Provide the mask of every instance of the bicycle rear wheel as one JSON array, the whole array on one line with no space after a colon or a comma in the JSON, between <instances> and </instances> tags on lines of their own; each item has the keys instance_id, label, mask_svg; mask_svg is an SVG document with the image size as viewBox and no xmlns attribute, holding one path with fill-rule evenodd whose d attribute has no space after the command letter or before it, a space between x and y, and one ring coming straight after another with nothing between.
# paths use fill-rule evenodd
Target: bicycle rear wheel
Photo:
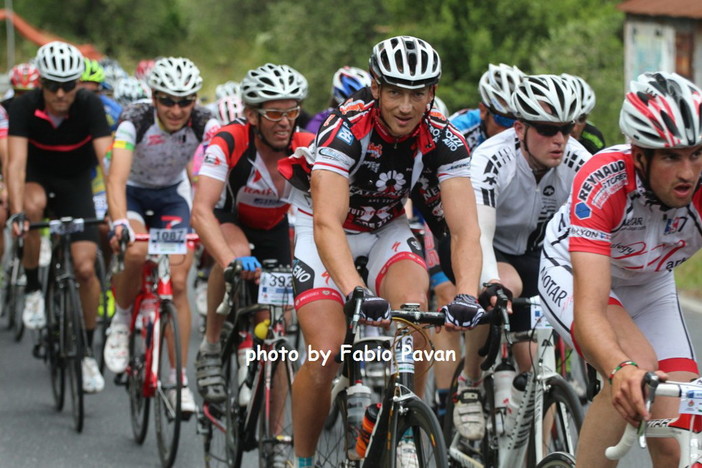
<instances>
[{"instance_id":1,"label":"bicycle rear wheel","mask_svg":"<svg viewBox=\"0 0 702 468\"><path fill-rule=\"evenodd\" d=\"M159 454L162 466L168 468L172 466L177 454L180 431L181 415L181 371L182 367L180 339L175 307L172 302L163 300L161 304L159 343L159 354L153 358L158 358L158 381L155 396L155 422ZM175 368L176 382L169 382L169 376L171 367ZM166 338L168 336L172 346L169 348Z\"/></svg>"},{"instance_id":2,"label":"bicycle rear wheel","mask_svg":"<svg viewBox=\"0 0 702 468\"><path fill-rule=\"evenodd\" d=\"M287 360L268 361L267 365L271 367L271 386L270 393L266 395L266 389L262 387L259 391L263 393L262 405L259 410L259 428L258 432L259 464L260 468L267 468L274 465L274 461L283 461L290 462L294 461L292 420L292 385L297 368L296 362ZM279 343L276 348L281 356L290 356L291 347L284 343Z\"/></svg>"},{"instance_id":3,"label":"bicycle rear wheel","mask_svg":"<svg viewBox=\"0 0 702 468\"><path fill-rule=\"evenodd\" d=\"M72 414L75 431L82 432L84 419L84 400L82 368L82 361L84 354L84 349L82 323L82 310L75 284L68 283L63 293L65 308L64 347L66 371L69 382L72 407Z\"/></svg>"},{"instance_id":4,"label":"bicycle rear wheel","mask_svg":"<svg viewBox=\"0 0 702 468\"><path fill-rule=\"evenodd\" d=\"M151 399L145 396L144 389L146 372L150 371L146 369L146 354L147 350L146 339L147 330L132 330L129 340L129 365L127 369L127 389L129 394L131 423L133 434L136 442L141 445L144 441L148 430L149 410Z\"/></svg>"},{"instance_id":5,"label":"bicycle rear wheel","mask_svg":"<svg viewBox=\"0 0 702 468\"><path fill-rule=\"evenodd\" d=\"M435 414L428 405L418 398L411 398L401 404L404 408L399 411L392 431L393 445L391 450L385 454L385 459L381 466L390 466L394 463L398 466L405 466L410 462L410 466L440 468L448 468L447 450L440 426Z\"/></svg>"},{"instance_id":6,"label":"bicycle rear wheel","mask_svg":"<svg viewBox=\"0 0 702 468\"><path fill-rule=\"evenodd\" d=\"M63 297L57 283L54 280L54 275L52 274L48 281L45 299L45 305L47 321L47 325L45 337L45 353L50 372L51 386L55 409L60 412L63 408L65 393L65 361L62 355L61 344L62 329L61 320L65 313Z\"/></svg>"},{"instance_id":7,"label":"bicycle rear wheel","mask_svg":"<svg viewBox=\"0 0 702 468\"><path fill-rule=\"evenodd\" d=\"M336 468L341 466L354 467L360 467L360 462L347 461L346 453L344 452L346 444L345 436L346 414L346 393L342 390L332 402L328 417L321 433L317 446L316 458L318 467L329 468Z\"/></svg>"}]
</instances>

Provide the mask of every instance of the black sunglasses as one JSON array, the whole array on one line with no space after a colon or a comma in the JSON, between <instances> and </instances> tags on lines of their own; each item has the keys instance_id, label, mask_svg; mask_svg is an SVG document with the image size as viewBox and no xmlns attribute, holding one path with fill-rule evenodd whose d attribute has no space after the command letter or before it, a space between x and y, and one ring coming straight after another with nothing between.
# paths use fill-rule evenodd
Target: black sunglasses
<instances>
[{"instance_id":1,"label":"black sunglasses","mask_svg":"<svg viewBox=\"0 0 702 468\"><path fill-rule=\"evenodd\" d=\"M67 93L75 89L77 85L77 81L59 82L51 80L43 79L41 81L42 88L47 90L55 94L60 89Z\"/></svg>"},{"instance_id":2,"label":"black sunglasses","mask_svg":"<svg viewBox=\"0 0 702 468\"><path fill-rule=\"evenodd\" d=\"M182 108L189 107L195 102L195 98L187 98L179 100L175 100L169 97L158 95L157 98L158 102L162 105L169 108L177 105Z\"/></svg>"},{"instance_id":3,"label":"black sunglasses","mask_svg":"<svg viewBox=\"0 0 702 468\"><path fill-rule=\"evenodd\" d=\"M559 126L557 125L525 122L526 125L534 128L538 134L546 137L550 137L554 136L559 132L566 136L570 135L574 127L574 123L570 123Z\"/></svg>"}]
</instances>

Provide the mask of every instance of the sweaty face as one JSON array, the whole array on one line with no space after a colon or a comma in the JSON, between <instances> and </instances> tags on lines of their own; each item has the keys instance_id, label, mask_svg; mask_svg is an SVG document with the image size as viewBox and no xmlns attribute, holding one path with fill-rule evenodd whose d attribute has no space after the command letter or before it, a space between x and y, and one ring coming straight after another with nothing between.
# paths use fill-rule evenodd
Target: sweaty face
<instances>
[{"instance_id":1,"label":"sweaty face","mask_svg":"<svg viewBox=\"0 0 702 468\"><path fill-rule=\"evenodd\" d=\"M679 208L690 204L702 172L702 145L690 148L674 149L659 149L654 151L654 156L647 162L640 149L634 148L636 165L643 173L648 175L650 188L663 203L672 208ZM644 164L651 164L650 168L646 168Z\"/></svg>"},{"instance_id":2,"label":"sweaty face","mask_svg":"<svg viewBox=\"0 0 702 468\"><path fill-rule=\"evenodd\" d=\"M190 118L196 102L196 96L194 95L183 97L174 96L160 92L154 92L153 101L159 121L165 130L170 133L176 132L185 126Z\"/></svg>"},{"instance_id":3,"label":"sweaty face","mask_svg":"<svg viewBox=\"0 0 702 468\"><path fill-rule=\"evenodd\" d=\"M255 126L256 126L267 143L273 148L280 151L287 149L295 127L295 122L300 111L299 106L299 102L295 100L276 100L263 103L259 109L247 109L247 119Z\"/></svg>"},{"instance_id":4,"label":"sweaty face","mask_svg":"<svg viewBox=\"0 0 702 468\"><path fill-rule=\"evenodd\" d=\"M536 122L531 122L517 121L514 125L515 130L522 145L522 150L533 170L546 170L558 166L562 161L566 145L573 126L566 123Z\"/></svg>"},{"instance_id":5,"label":"sweaty face","mask_svg":"<svg viewBox=\"0 0 702 468\"><path fill-rule=\"evenodd\" d=\"M380 115L390 134L396 138L400 138L411 134L420 122L434 96L434 86L411 90L387 84L379 85L374 81L371 88L374 97L379 103Z\"/></svg>"}]
</instances>

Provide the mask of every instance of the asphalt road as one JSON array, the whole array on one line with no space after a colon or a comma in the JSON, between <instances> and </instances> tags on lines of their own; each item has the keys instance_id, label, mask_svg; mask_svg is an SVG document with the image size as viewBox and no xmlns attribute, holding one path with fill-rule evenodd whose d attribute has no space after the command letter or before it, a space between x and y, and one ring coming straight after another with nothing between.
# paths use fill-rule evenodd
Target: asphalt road
<instances>
[{"instance_id":1,"label":"asphalt road","mask_svg":"<svg viewBox=\"0 0 702 468\"><path fill-rule=\"evenodd\" d=\"M32 335L27 333L21 343L15 343L9 333L3 330L0 334L0 468L50 467L54 468L113 467L160 467L152 421L145 443L141 447L132 440L127 393L123 388L112 384L112 376L108 371L106 389L99 394L87 396L85 402L85 426L82 435L72 429L72 420L67 408L58 413L53 409L48 370L44 363L31 357ZM201 438L197 435L195 417L183 424L176 467L203 467L203 452ZM693 313L692 308L702 309L694 304L686 308L688 325L698 350L702 349L702 310ZM651 466L646 453L631 453L620 466L639 467ZM190 345L189 379L195 391L192 364L199 337L194 333ZM255 453L249 453L244 466L255 466Z\"/></svg>"}]
</instances>

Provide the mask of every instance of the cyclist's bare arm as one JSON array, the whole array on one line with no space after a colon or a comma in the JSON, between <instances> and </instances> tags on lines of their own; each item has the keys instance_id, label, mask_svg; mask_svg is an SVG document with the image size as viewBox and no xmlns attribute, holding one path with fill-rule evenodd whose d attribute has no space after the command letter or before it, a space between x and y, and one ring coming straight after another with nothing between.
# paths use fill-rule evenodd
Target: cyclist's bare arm
<instances>
[{"instance_id":1,"label":"cyclist's bare arm","mask_svg":"<svg viewBox=\"0 0 702 468\"><path fill-rule=\"evenodd\" d=\"M208 176L200 174L198 177L198 182L193 203L192 216L192 225L200 237L201 242L222 268L226 268L234 258L242 255L233 251L225 239L213 210L224 188L224 182Z\"/></svg>"},{"instance_id":2,"label":"cyclist's bare arm","mask_svg":"<svg viewBox=\"0 0 702 468\"><path fill-rule=\"evenodd\" d=\"M19 213L23 211L25 178L26 178L26 167L28 151L28 139L24 137L12 136L8 136L8 163L7 176L8 191L10 202L11 213Z\"/></svg>"},{"instance_id":3,"label":"cyclist's bare arm","mask_svg":"<svg viewBox=\"0 0 702 468\"><path fill-rule=\"evenodd\" d=\"M108 172L105 169L105 157L110 149L112 142L112 136L105 136L103 137L95 138L93 141L93 146L99 165L103 172L104 175Z\"/></svg>"},{"instance_id":4,"label":"cyclist's bare arm","mask_svg":"<svg viewBox=\"0 0 702 468\"><path fill-rule=\"evenodd\" d=\"M622 348L616 334L626 335L626 330L615 331L607 313L609 295L611 288L610 256L586 252L571 252L574 278L574 323L575 337L587 360L598 369L605 379L620 363L633 359ZM615 373L611 388L612 405L629 424L635 424L643 418L648 419L649 415L645 409L641 385L645 370L632 366L625 366Z\"/></svg>"},{"instance_id":5,"label":"cyclist's bare arm","mask_svg":"<svg viewBox=\"0 0 702 468\"><path fill-rule=\"evenodd\" d=\"M126 183L130 173L133 156L133 150L124 148L113 148L112 157L109 172L107 173L106 188L110 218L114 221L127 219ZM118 248L118 240L121 236L122 229L122 225L115 225L115 235L111 243L114 250Z\"/></svg>"},{"instance_id":6,"label":"cyclist's bare arm","mask_svg":"<svg viewBox=\"0 0 702 468\"><path fill-rule=\"evenodd\" d=\"M312 171L311 182L311 189L314 211L314 239L321 259L328 271L332 279L346 297L352 292L356 286L365 286L354 265L353 259L343 227L349 208L349 184L346 178L333 172L322 170Z\"/></svg>"}]
</instances>

